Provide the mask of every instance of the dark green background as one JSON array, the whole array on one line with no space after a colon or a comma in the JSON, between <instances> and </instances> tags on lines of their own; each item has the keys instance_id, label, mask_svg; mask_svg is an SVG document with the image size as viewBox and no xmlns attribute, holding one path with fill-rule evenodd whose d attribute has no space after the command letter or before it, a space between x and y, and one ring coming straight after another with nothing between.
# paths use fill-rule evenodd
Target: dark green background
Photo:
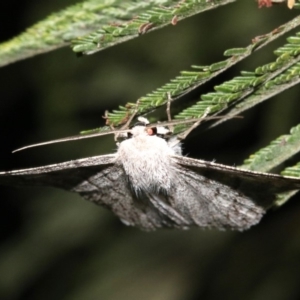
<instances>
[{"instance_id":1,"label":"dark green background","mask_svg":"<svg viewBox=\"0 0 300 300\"><path fill-rule=\"evenodd\" d=\"M90 299L170 300L185 299L300 299L299 275L300 265L300 198L295 197L280 209L269 212L259 225L243 233L195 229L187 231L164 230L148 233L124 226L112 213L85 201L75 194L48 188L0 188L0 299L18 300L23 299L65 300ZM112 136L38 148L11 155L12 150L24 145L76 134L81 130L102 126L104 110L113 108L134 100L159 87L193 64L206 65L222 60L225 49L249 45L253 37L269 32L298 14L298 10L289 11L285 5L274 6L270 9L258 9L254 0L241 1L195 16L177 24L87 57L77 58L68 47L0 68L1 99L0 104L0 169L4 170L42 165L116 151ZM234 165L242 164L243 159L281 134L288 133L289 128L299 123L299 87L295 87L244 114L244 119L233 120L214 130L193 135L185 144L184 151L192 156ZM13 1L1 3L1 41L9 39L34 23L74 2L70 1ZM275 60L271 51L285 42L282 38L235 67L174 105L174 111L199 97L201 93L211 91L214 85L239 74L240 70L254 70L256 66Z\"/></svg>"}]
</instances>

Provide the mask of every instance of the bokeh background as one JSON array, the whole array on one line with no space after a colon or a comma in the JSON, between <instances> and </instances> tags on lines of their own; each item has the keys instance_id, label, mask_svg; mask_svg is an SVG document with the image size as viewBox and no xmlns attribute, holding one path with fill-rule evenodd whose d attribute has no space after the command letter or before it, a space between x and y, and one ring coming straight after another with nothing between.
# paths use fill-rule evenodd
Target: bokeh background
<instances>
[{"instance_id":1,"label":"bokeh background","mask_svg":"<svg viewBox=\"0 0 300 300\"><path fill-rule=\"evenodd\" d=\"M49 188L18 188L0 187L0 299L10 300L37 299L73 300L116 299L129 300L264 299L300 299L300 198L296 196L279 209L270 211L258 225L243 233L236 232L194 229L187 231L164 230L148 233L123 225L112 213L85 201L75 194ZM222 60L225 49L249 45L253 37L269 32L298 14L297 10L288 10L285 4L259 10L254 0L243 0L196 16L128 42L87 57L77 58L68 47L7 66L0 69L1 100L0 105L0 170L5 170L37 166L112 152L116 149L112 136L42 147L12 154L12 150L24 145L76 134L82 130L101 126L104 122L102 117L106 109L114 109L128 101L132 102L162 85L193 64L206 65ZM238 166L249 155L299 123L299 87L295 87L244 113L244 119L233 120L213 130L193 134L184 144L184 151L191 156ZM51 13L75 3L69 0L38 1L34 0L1 2L1 21L0 40L5 41ZM256 66L275 60L271 51L285 42L282 38L231 69L227 72L174 105L173 112L200 97L201 93L212 91L213 86L238 74L242 70L254 70Z\"/></svg>"}]
</instances>

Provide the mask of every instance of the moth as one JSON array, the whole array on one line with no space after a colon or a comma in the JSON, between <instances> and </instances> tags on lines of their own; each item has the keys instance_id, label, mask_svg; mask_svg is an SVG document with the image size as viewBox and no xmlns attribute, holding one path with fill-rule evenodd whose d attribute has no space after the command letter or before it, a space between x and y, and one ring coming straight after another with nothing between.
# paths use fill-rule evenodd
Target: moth
<instances>
[{"instance_id":1,"label":"moth","mask_svg":"<svg viewBox=\"0 0 300 300\"><path fill-rule=\"evenodd\" d=\"M180 141L175 137L170 136L170 130L162 126L153 126L144 118L139 118L139 123L132 128L119 134L123 139L118 145L117 153L91 157L34 168L10 171L0 173L0 184L18 186L30 185L35 186L50 186L60 188L80 194L83 198L109 209L121 219L126 225L135 226L145 230L153 230L164 227L186 229L194 226L206 228L229 229L242 231L259 222L268 208L272 206L277 193L293 190L300 189L300 179L244 170L212 162L189 158L182 155ZM54 141L54 142L68 140L68 138Z\"/></svg>"}]
</instances>

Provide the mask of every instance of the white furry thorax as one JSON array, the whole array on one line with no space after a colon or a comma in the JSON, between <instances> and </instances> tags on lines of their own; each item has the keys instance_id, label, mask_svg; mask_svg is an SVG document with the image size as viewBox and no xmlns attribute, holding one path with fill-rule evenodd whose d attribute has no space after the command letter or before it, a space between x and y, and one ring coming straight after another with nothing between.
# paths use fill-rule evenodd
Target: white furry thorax
<instances>
[{"instance_id":1,"label":"white furry thorax","mask_svg":"<svg viewBox=\"0 0 300 300\"><path fill-rule=\"evenodd\" d=\"M149 135L145 126L134 126L131 131L132 137L121 142L118 147L117 156L117 163L122 164L126 174L132 187L137 194L141 192L151 193L156 192L162 192L168 194L174 182L175 170L174 164L172 159L172 155L181 154L181 148L178 142L173 148L170 143L174 144L174 138L169 143L164 139L155 135Z\"/></svg>"}]
</instances>

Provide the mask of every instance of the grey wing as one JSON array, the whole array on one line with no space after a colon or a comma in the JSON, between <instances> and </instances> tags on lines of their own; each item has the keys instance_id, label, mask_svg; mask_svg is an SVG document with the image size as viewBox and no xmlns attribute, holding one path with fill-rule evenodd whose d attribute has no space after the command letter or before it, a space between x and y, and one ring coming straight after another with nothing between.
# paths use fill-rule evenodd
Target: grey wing
<instances>
[{"instance_id":1,"label":"grey wing","mask_svg":"<svg viewBox=\"0 0 300 300\"><path fill-rule=\"evenodd\" d=\"M136 225L144 229L153 229L161 227L179 228L183 229L195 226L223 229L244 230L258 223L266 211L274 202L277 193L300 188L300 179L284 177L277 175L247 171L215 163L178 156L172 157L176 163L173 167L175 176L173 186L167 195L163 193L150 193L145 191L136 196L128 187L127 179L122 168L117 166L118 170L99 173L100 178L93 178L98 182L104 182L103 176L109 177L113 174L120 174L117 181L119 185L109 192L116 196L110 197L96 193L83 196L93 201L99 198L100 202L104 203L103 199L111 199L109 206L118 216L130 225ZM125 192L120 197L120 189ZM102 186L101 191L105 191Z\"/></svg>"},{"instance_id":2,"label":"grey wing","mask_svg":"<svg viewBox=\"0 0 300 300\"><path fill-rule=\"evenodd\" d=\"M151 230L163 226L161 217L154 207L145 203L139 202L129 188L126 176L122 167L115 164L115 155L102 155L51 165L34 168L4 172L0 172L0 185L21 186L48 186L60 188L73 192L79 193L85 199L110 209L127 225L137 226L145 230Z\"/></svg>"},{"instance_id":3,"label":"grey wing","mask_svg":"<svg viewBox=\"0 0 300 300\"><path fill-rule=\"evenodd\" d=\"M173 186L169 195L155 194L147 194L149 202L159 211L165 226L185 229L196 226L206 228L242 230L246 229L259 222L265 211L263 207L256 204L247 196L242 193L233 190L228 186L205 177L193 171L182 168L176 168L177 175Z\"/></svg>"},{"instance_id":4,"label":"grey wing","mask_svg":"<svg viewBox=\"0 0 300 300\"><path fill-rule=\"evenodd\" d=\"M109 209L119 217L124 224L132 226L136 226L144 230L153 230L165 226L164 221L159 211L150 203L141 197L137 198L137 197L130 187L127 177L122 166L115 164L81 181L79 184L72 188L72 191L77 192L86 199Z\"/></svg>"},{"instance_id":5,"label":"grey wing","mask_svg":"<svg viewBox=\"0 0 300 300\"><path fill-rule=\"evenodd\" d=\"M0 185L21 186L51 186L71 190L73 186L79 183L83 176L88 176L105 168L113 164L115 157L114 155L105 155L101 156L97 156L81 159L61 163L50 165L33 168L24 169L2 172L0 172Z\"/></svg>"},{"instance_id":6,"label":"grey wing","mask_svg":"<svg viewBox=\"0 0 300 300\"><path fill-rule=\"evenodd\" d=\"M222 165L188 158L180 156L173 156L176 163L176 176L173 188L168 197L158 196L154 196L151 200L161 212L164 212L166 216L173 219L176 227L181 227L183 228L192 226L211 227L222 229L230 228L236 230L244 230L259 222L266 210L272 205L277 193L289 190L300 188L300 180L295 178L290 178L269 174L251 172L229 167Z\"/></svg>"},{"instance_id":7,"label":"grey wing","mask_svg":"<svg viewBox=\"0 0 300 300\"><path fill-rule=\"evenodd\" d=\"M194 171L182 168L179 172L179 180L180 184L176 187L176 191L170 201L175 206L179 207L183 214L189 217L190 222L194 225L203 227L223 229L244 230L259 222L265 212L265 208L261 205L257 204L253 199L241 191L233 188L221 182L206 177ZM184 198L184 204L181 203Z\"/></svg>"}]
</instances>

